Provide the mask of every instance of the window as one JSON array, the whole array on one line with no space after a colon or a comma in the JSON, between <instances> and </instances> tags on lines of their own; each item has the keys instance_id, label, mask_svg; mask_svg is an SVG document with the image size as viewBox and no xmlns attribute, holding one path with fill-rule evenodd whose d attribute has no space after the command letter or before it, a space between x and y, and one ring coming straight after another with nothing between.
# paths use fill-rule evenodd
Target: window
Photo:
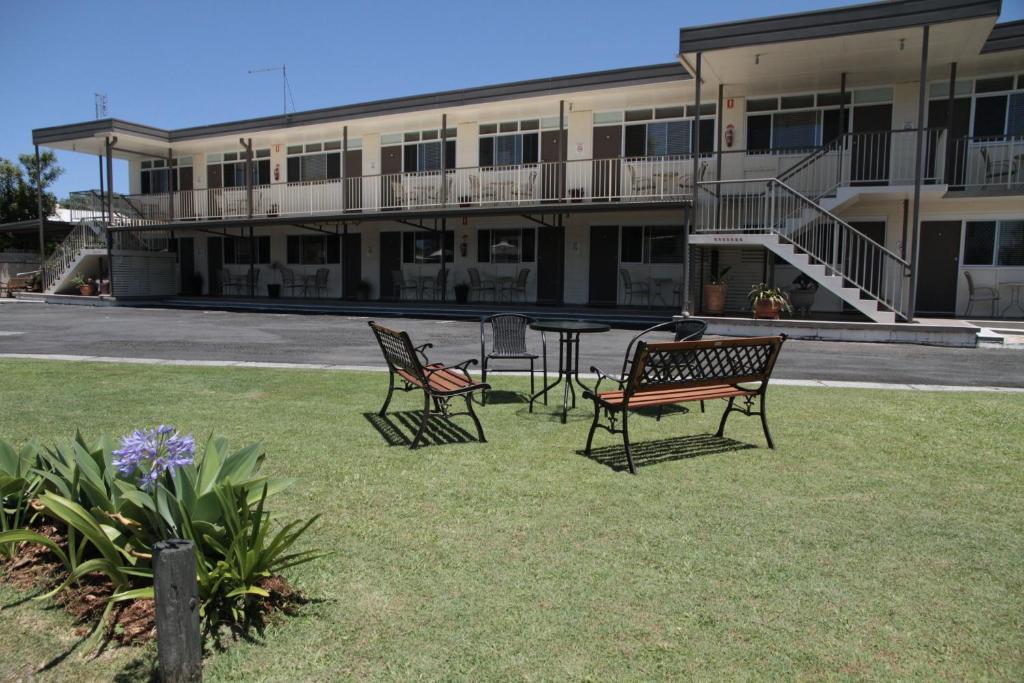
<instances>
[{"instance_id":1,"label":"window","mask_svg":"<svg viewBox=\"0 0 1024 683\"><path fill-rule=\"evenodd\" d=\"M322 142L292 145L287 146L287 182L299 182L340 179L341 175L341 141Z\"/></svg>"},{"instance_id":2,"label":"window","mask_svg":"<svg viewBox=\"0 0 1024 683\"><path fill-rule=\"evenodd\" d=\"M850 119L851 105L889 102L892 98L892 89L883 88L845 93L845 120L840 124L839 110L844 98L841 92L834 92L751 99L747 100L747 151L789 150L804 150L827 144L850 129Z\"/></svg>"},{"instance_id":3,"label":"window","mask_svg":"<svg viewBox=\"0 0 1024 683\"><path fill-rule=\"evenodd\" d=\"M971 265L1024 266L1024 220L1006 220L1002 221L967 221L964 248L963 265Z\"/></svg>"},{"instance_id":4,"label":"window","mask_svg":"<svg viewBox=\"0 0 1024 683\"><path fill-rule=\"evenodd\" d=\"M478 263L529 263L535 261L535 229L531 228L511 229L479 230L477 234L478 246Z\"/></svg>"},{"instance_id":5,"label":"window","mask_svg":"<svg viewBox=\"0 0 1024 683\"><path fill-rule=\"evenodd\" d=\"M440 129L432 130L385 134L380 137L381 146L402 145L402 172L410 173L441 170L441 140ZM456 156L456 139L457 132L455 128L447 128L446 133L444 163L446 169L454 169Z\"/></svg>"},{"instance_id":6,"label":"window","mask_svg":"<svg viewBox=\"0 0 1024 683\"><path fill-rule=\"evenodd\" d=\"M287 263L298 265L315 265L336 264L340 263L340 236L334 235L288 235L287 240Z\"/></svg>"},{"instance_id":7,"label":"window","mask_svg":"<svg viewBox=\"0 0 1024 683\"><path fill-rule=\"evenodd\" d=\"M211 167L221 166L222 188L245 187L245 153L236 151L207 155L207 173ZM253 185L265 185L271 183L270 148L254 150L253 157Z\"/></svg>"},{"instance_id":8,"label":"window","mask_svg":"<svg viewBox=\"0 0 1024 683\"><path fill-rule=\"evenodd\" d=\"M620 263L645 263L650 264L683 263L683 228L679 226L625 226L621 228L620 251Z\"/></svg>"},{"instance_id":9,"label":"window","mask_svg":"<svg viewBox=\"0 0 1024 683\"><path fill-rule=\"evenodd\" d=\"M407 231L402 233L403 246L402 261L409 264L436 263L441 263L441 234L436 232L418 231ZM444 251L445 263L452 263L454 259L454 233L448 230L444 235Z\"/></svg>"},{"instance_id":10,"label":"window","mask_svg":"<svg viewBox=\"0 0 1024 683\"><path fill-rule=\"evenodd\" d=\"M623 155L627 157L689 155L694 146L693 133L693 118L696 112L692 105L685 107L666 107L654 109L632 110L626 111L624 115ZM713 152L714 144L715 116L716 104L701 105L701 126L700 147L703 153Z\"/></svg>"},{"instance_id":11,"label":"window","mask_svg":"<svg viewBox=\"0 0 1024 683\"><path fill-rule=\"evenodd\" d=\"M260 236L252 239L245 237L225 237L223 241L223 264L249 265L251 261L256 264L269 264L271 253L270 236ZM255 255L251 254L251 249L254 245L256 249Z\"/></svg>"},{"instance_id":12,"label":"window","mask_svg":"<svg viewBox=\"0 0 1024 683\"><path fill-rule=\"evenodd\" d=\"M145 160L141 162L140 183L140 194L158 194L178 190L183 169L189 169L185 172L191 177L193 160L191 156L186 156L172 159L173 169L168 169L166 159ZM173 187L168 186L173 181Z\"/></svg>"},{"instance_id":13,"label":"window","mask_svg":"<svg viewBox=\"0 0 1024 683\"><path fill-rule=\"evenodd\" d=\"M484 124L479 126L479 167L532 164L539 162L539 131L541 127L541 119L529 119L529 120Z\"/></svg>"}]
</instances>

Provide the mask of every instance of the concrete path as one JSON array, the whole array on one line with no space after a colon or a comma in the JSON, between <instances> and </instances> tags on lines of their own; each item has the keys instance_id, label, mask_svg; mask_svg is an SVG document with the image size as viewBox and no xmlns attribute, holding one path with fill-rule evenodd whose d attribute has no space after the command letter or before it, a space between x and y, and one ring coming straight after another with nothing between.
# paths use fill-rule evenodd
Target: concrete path
<instances>
[{"instance_id":1,"label":"concrete path","mask_svg":"<svg viewBox=\"0 0 1024 683\"><path fill-rule=\"evenodd\" d=\"M223 312L111 307L98 308L19 303L0 304L0 355L13 354L107 358L117 360L199 362L277 366L382 367L381 356L363 317ZM906 345L823 342L790 340L786 343L775 372L778 379L908 386L961 387L1024 387L1024 349L961 349ZM455 361L480 355L478 324L462 322L390 318L387 325L407 330L417 343L433 342L438 360ZM582 342L580 370L596 365L610 371L621 365L623 349L635 330L613 330L605 334L586 336ZM549 357L552 367L557 363L557 341L549 338Z\"/></svg>"}]
</instances>

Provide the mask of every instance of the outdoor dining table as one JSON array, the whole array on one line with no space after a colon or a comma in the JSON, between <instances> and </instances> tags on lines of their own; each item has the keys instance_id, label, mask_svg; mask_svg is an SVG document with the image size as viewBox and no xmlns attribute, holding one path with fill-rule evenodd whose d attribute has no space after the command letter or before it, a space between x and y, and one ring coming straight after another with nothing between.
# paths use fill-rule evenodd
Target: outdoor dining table
<instances>
[{"instance_id":1,"label":"outdoor dining table","mask_svg":"<svg viewBox=\"0 0 1024 683\"><path fill-rule=\"evenodd\" d=\"M1010 302L1003 310L1001 314L1004 318L1015 306L1024 315L1024 304L1021 300L1021 291L1024 290L1024 281L1016 282L1003 282L998 285L1001 287L1006 287L1010 289L1011 293L1010 298Z\"/></svg>"},{"instance_id":2,"label":"outdoor dining table","mask_svg":"<svg viewBox=\"0 0 1024 683\"><path fill-rule=\"evenodd\" d=\"M544 387L530 397L529 409L532 413L534 401L548 392L564 381L561 423L566 423L571 398L571 407L576 408L576 392L573 383L584 389L588 388L579 379L579 343L581 335L607 332L611 329L608 324L581 321L561 320L543 320L531 323L530 328L536 331L558 333L559 337L559 358L558 375L554 382Z\"/></svg>"}]
</instances>

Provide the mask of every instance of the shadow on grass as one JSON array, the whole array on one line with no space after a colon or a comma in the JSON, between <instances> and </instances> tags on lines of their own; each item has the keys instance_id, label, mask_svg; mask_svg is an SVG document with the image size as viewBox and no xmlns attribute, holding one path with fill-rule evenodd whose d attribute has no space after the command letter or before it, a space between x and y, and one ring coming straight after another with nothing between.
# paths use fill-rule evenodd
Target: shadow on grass
<instances>
[{"instance_id":1,"label":"shadow on grass","mask_svg":"<svg viewBox=\"0 0 1024 683\"><path fill-rule=\"evenodd\" d=\"M652 441L638 442L631 442L634 463L638 468L679 460L757 448L754 445L711 434L698 434ZM604 465L615 471L628 471L628 464L620 436L616 435L620 442L616 445L593 448L588 456L583 449L576 450L578 454Z\"/></svg>"},{"instance_id":2,"label":"shadow on grass","mask_svg":"<svg viewBox=\"0 0 1024 683\"><path fill-rule=\"evenodd\" d=\"M389 446L410 446L420 426L423 413L419 409L409 411L394 411L383 417L375 413L369 412L363 413L364 417L381 436ZM421 445L426 446L471 443L477 443L476 436L438 414L433 414L427 426Z\"/></svg>"},{"instance_id":3,"label":"shadow on grass","mask_svg":"<svg viewBox=\"0 0 1024 683\"><path fill-rule=\"evenodd\" d=\"M523 404L528 403L528 396L522 393L504 390L492 390L486 393L486 405L517 404Z\"/></svg>"}]
</instances>

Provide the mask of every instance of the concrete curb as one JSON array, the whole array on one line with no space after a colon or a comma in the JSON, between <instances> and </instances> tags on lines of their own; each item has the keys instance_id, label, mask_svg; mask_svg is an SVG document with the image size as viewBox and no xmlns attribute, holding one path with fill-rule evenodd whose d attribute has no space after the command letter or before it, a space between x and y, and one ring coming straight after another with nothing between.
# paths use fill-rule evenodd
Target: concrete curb
<instances>
[{"instance_id":1,"label":"concrete curb","mask_svg":"<svg viewBox=\"0 0 1024 683\"><path fill-rule=\"evenodd\" d=\"M11 359L109 363L117 364L198 367L225 367L265 369L385 372L386 367L352 365L220 360L191 360L54 354L0 353L0 360ZM772 379L772 385L846 389L952 392L1024 393L1024 387L1011 387L915 384L799 379ZM501 372L496 374L515 376L529 376L529 372ZM581 378L596 379L595 375L581 373Z\"/></svg>"}]
</instances>

